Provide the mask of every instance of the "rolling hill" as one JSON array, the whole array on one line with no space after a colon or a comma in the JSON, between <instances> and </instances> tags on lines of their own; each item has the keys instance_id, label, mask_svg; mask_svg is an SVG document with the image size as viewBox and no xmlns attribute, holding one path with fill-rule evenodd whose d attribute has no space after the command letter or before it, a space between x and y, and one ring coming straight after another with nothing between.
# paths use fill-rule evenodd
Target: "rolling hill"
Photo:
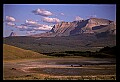
<instances>
[{"instance_id":1,"label":"rolling hill","mask_svg":"<svg viewBox=\"0 0 120 82\"><path fill-rule=\"evenodd\" d=\"M3 60L11 60L24 59L28 59L39 58L48 57L46 56L45 56L36 52L30 51L31 50L26 50L16 47L5 44L3 44Z\"/></svg>"}]
</instances>

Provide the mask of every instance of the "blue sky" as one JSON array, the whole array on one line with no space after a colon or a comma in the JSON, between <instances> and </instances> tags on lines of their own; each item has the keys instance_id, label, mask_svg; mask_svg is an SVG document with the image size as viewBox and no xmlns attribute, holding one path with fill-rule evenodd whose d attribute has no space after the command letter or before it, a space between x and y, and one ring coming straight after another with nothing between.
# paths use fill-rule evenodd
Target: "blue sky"
<instances>
[{"instance_id":1,"label":"blue sky","mask_svg":"<svg viewBox=\"0 0 120 82\"><path fill-rule=\"evenodd\" d=\"M87 19L92 16L92 17L103 18L115 21L116 19L116 5L114 4L3 4L3 36L5 37L10 35L11 31L14 31L18 36L22 36L34 34L45 32L50 30L54 24L58 23L62 21L71 22L76 20L76 19L80 20L81 19Z\"/></svg>"}]
</instances>

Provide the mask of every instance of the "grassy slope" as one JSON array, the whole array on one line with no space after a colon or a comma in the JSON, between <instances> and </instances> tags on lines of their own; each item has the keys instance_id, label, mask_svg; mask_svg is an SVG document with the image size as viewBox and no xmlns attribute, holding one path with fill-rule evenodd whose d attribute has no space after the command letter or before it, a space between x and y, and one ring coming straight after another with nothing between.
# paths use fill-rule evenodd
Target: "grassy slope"
<instances>
[{"instance_id":1,"label":"grassy slope","mask_svg":"<svg viewBox=\"0 0 120 82\"><path fill-rule=\"evenodd\" d=\"M39 58L48 57L46 56L45 56L36 52L30 51L31 50L26 50L16 47L5 44L3 44L3 59L5 60L9 60L22 59L26 59Z\"/></svg>"}]
</instances>

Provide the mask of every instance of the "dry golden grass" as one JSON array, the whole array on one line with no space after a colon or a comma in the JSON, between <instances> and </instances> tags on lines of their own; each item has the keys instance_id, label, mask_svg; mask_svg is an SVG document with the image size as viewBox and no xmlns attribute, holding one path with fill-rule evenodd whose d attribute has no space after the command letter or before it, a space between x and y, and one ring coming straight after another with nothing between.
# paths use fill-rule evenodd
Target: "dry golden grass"
<instances>
[{"instance_id":1,"label":"dry golden grass","mask_svg":"<svg viewBox=\"0 0 120 82\"><path fill-rule=\"evenodd\" d=\"M116 75L99 75L91 76L93 75L89 76L55 76L44 74L36 74L32 75L27 75L18 77L14 77L4 78L4 80L116 80Z\"/></svg>"},{"instance_id":2,"label":"dry golden grass","mask_svg":"<svg viewBox=\"0 0 120 82\"><path fill-rule=\"evenodd\" d=\"M12 60L25 59L29 59L40 58L49 57L42 54L28 50L26 50L16 47L5 44L3 44L3 60Z\"/></svg>"}]
</instances>

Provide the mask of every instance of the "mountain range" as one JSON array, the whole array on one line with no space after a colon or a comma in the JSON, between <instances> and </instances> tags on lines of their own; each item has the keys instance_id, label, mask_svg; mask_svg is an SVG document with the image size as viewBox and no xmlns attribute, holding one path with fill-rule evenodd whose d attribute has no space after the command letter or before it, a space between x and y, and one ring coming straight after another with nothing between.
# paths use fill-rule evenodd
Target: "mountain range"
<instances>
[{"instance_id":1,"label":"mountain range","mask_svg":"<svg viewBox=\"0 0 120 82\"><path fill-rule=\"evenodd\" d=\"M106 19L100 18L89 18L91 19L77 21L69 22L62 22L54 25L52 29L48 32L44 33L36 34L28 36L17 36L13 36L15 34L13 33L10 34L14 37L9 37L4 38L4 44L6 44L18 47L23 49L32 50L39 53L50 53L55 52L72 51L97 51L104 47L108 46L111 47L116 46L116 23L117 22Z\"/></svg>"},{"instance_id":2,"label":"mountain range","mask_svg":"<svg viewBox=\"0 0 120 82\"><path fill-rule=\"evenodd\" d=\"M102 37L110 35L116 35L116 23L117 22L106 19L100 18L89 18L89 19L77 21L69 22L62 22L55 25L53 27L49 32L37 34L31 35L29 36L36 37L50 37L65 36L69 36L85 34L92 34L98 37Z\"/></svg>"}]
</instances>

